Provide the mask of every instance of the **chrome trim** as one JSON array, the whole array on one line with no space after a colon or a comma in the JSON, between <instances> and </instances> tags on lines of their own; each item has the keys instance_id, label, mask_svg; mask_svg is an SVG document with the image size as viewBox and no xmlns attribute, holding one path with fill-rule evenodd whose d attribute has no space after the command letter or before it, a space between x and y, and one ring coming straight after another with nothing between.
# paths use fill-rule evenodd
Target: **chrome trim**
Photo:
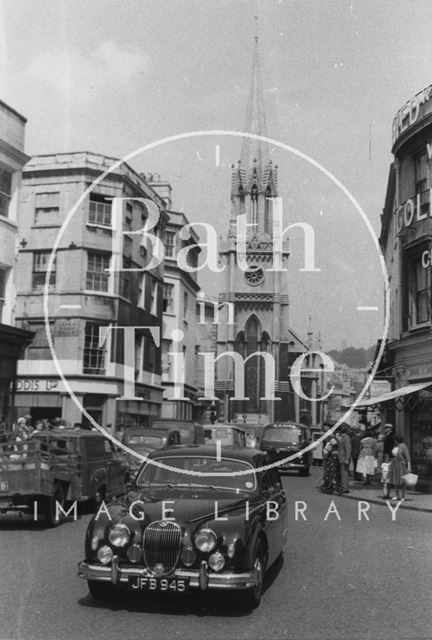
<instances>
[{"instance_id":1,"label":"chrome trim","mask_svg":"<svg viewBox=\"0 0 432 640\"><path fill-rule=\"evenodd\" d=\"M150 571L157 564L161 564L164 568L163 575L169 575L177 565L181 551L181 541L182 537L181 528L176 522L165 520L151 522L146 528L143 535L142 547L144 562L147 567Z\"/></svg>"},{"instance_id":2,"label":"chrome trim","mask_svg":"<svg viewBox=\"0 0 432 640\"><path fill-rule=\"evenodd\" d=\"M255 570L241 573L208 573L208 589L245 589L257 586L257 578ZM91 564L83 561L78 564L78 576L83 579L107 582L112 582L112 568L109 566L105 566L97 564ZM125 567L117 566L117 582L113 584L127 584L129 577L154 577L153 573L147 569L142 567ZM176 569L170 577L182 578L189 579L189 586L192 588L200 588L199 580L200 570L192 570Z\"/></svg>"}]
</instances>

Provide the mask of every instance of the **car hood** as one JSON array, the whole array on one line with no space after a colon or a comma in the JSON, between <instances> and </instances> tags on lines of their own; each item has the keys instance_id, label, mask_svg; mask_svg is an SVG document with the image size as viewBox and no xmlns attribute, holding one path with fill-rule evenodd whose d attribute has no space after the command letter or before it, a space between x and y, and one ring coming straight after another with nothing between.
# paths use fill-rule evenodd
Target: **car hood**
<instances>
[{"instance_id":1,"label":"car hood","mask_svg":"<svg viewBox=\"0 0 432 640\"><path fill-rule=\"evenodd\" d=\"M222 516L228 513L245 509L245 501L251 498L246 494L241 496L237 495L219 498L217 493L211 495L206 492L204 496L200 496L200 492L195 492L188 489L184 491L178 488L163 491L163 497L160 491L154 493L134 491L129 493L121 500L108 506L112 518L118 520L126 518L140 520L148 524L162 519L165 509L165 517L173 518L178 523L193 523L209 519L213 520L217 516Z\"/></svg>"}]
</instances>

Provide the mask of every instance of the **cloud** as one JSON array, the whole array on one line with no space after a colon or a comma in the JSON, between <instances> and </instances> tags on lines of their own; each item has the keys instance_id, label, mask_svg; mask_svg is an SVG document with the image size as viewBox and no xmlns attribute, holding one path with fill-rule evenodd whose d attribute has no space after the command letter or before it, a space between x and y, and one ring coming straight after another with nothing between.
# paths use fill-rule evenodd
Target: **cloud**
<instances>
[{"instance_id":1,"label":"cloud","mask_svg":"<svg viewBox=\"0 0 432 640\"><path fill-rule=\"evenodd\" d=\"M138 48L122 48L115 42L111 40L102 41L89 55L77 48L61 49L56 48L48 49L36 54L28 65L25 71L26 79L32 83L37 83L40 89L44 89L60 94L69 101L86 102L100 96L101 92L123 90L128 87L141 76L146 78L149 74L151 65L149 56L142 50Z\"/></svg>"}]
</instances>

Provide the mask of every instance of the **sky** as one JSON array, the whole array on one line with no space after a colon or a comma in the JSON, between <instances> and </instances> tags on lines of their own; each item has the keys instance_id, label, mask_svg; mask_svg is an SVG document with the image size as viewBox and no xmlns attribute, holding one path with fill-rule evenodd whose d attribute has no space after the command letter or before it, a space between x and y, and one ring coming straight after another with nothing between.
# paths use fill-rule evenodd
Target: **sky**
<instances>
[{"instance_id":1,"label":"sky","mask_svg":"<svg viewBox=\"0 0 432 640\"><path fill-rule=\"evenodd\" d=\"M429 42L432 23L432 3L428 0L302 0L48 0L0 0L0 62L1 98L27 118L26 151L29 155L86 150L121 158L164 137L199 131L243 131L255 35L259 36L268 135L273 141L272 156L279 167L279 195L283 197L285 225L302 222L314 228L317 272L303 272L303 233L297 228L290 231L289 293L291 326L303 339L311 328L324 351L345 346L368 347L384 334L384 277L376 245L391 159L391 124L396 111L407 99L432 82L432 49ZM161 174L173 186L174 208L184 211L191 222L211 221L221 236L227 233L230 208L231 165L240 157L241 136L208 135L162 144L129 160L136 170ZM203 272L200 281L207 293L213 293L211 279ZM215 147L219 145L220 161L215 162ZM374 311L357 307L378 307Z\"/></svg>"}]
</instances>

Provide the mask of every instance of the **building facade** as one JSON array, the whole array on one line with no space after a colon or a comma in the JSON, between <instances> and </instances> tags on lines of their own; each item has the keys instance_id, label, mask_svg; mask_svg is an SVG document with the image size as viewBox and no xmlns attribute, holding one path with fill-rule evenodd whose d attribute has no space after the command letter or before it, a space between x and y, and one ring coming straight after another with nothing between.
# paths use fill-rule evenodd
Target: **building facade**
<instances>
[{"instance_id":1,"label":"building facade","mask_svg":"<svg viewBox=\"0 0 432 640\"><path fill-rule=\"evenodd\" d=\"M420 476L420 485L432 490L432 336L431 313L432 183L432 84L402 105L393 121L393 162L390 169L386 198L382 216L382 224L380 240L389 276L390 292L390 325L384 356L380 366L380 375L391 381L393 390L390 396L381 396L380 406L387 420L395 421L397 428L404 436L412 455L415 470Z\"/></svg>"},{"instance_id":2,"label":"building facade","mask_svg":"<svg viewBox=\"0 0 432 640\"><path fill-rule=\"evenodd\" d=\"M124 163L109 172L87 193L94 180L115 164L115 159L92 153L85 152L45 155L32 158L23 175L17 290L17 319L23 327L34 332L35 337L19 364L16 388L16 403L18 414L30 414L33 419L62 417L70 424L92 425L91 420L113 431L132 425L147 425L152 416L160 415L163 391L161 384L161 340L163 305L163 260L154 260L155 268L145 269L155 255L153 243L142 232L153 209L159 214L159 221L151 233L163 242L167 217L165 201L146 183L145 179ZM59 377L52 350L56 357L67 384ZM44 315L44 292L46 288L48 315ZM58 246L53 259L51 253L58 237Z\"/></svg>"},{"instance_id":3,"label":"building facade","mask_svg":"<svg viewBox=\"0 0 432 640\"><path fill-rule=\"evenodd\" d=\"M10 428L15 417L13 411L13 396L17 365L17 361L23 349L31 339L32 334L15 326L16 281L17 271L16 267L17 251L19 206L22 168L29 159L24 152L24 140L26 119L12 108L0 101L0 423L5 423Z\"/></svg>"}]
</instances>

